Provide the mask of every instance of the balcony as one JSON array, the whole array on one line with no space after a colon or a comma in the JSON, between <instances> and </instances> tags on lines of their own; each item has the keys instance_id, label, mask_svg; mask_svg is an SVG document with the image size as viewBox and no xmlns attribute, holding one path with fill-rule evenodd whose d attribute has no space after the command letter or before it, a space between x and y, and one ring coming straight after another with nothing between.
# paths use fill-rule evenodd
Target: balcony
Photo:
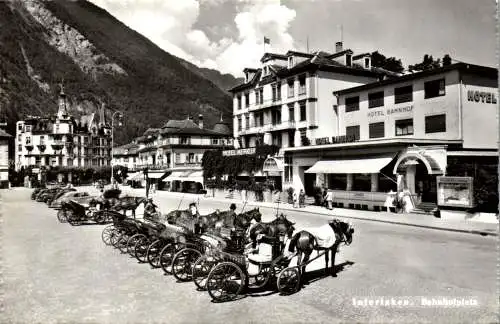
<instances>
[{"instance_id":1,"label":"balcony","mask_svg":"<svg viewBox=\"0 0 500 324\"><path fill-rule=\"evenodd\" d=\"M175 165L173 166L178 167L201 167L201 162L181 162L177 163L177 162L173 164Z\"/></svg>"},{"instance_id":2,"label":"balcony","mask_svg":"<svg viewBox=\"0 0 500 324\"><path fill-rule=\"evenodd\" d=\"M239 131L239 135L246 135L250 134L263 133L273 131L277 131L289 129L295 129L296 126L295 121L291 120L290 121L286 121L279 123L273 123L259 124L255 125L255 123L251 123L249 128L243 129Z\"/></svg>"},{"instance_id":3,"label":"balcony","mask_svg":"<svg viewBox=\"0 0 500 324\"><path fill-rule=\"evenodd\" d=\"M257 104L251 105L248 109L249 111L253 111L256 110L269 108L277 106L281 106L282 103L281 98L281 97L278 98L265 100L260 103L255 103Z\"/></svg>"}]
</instances>

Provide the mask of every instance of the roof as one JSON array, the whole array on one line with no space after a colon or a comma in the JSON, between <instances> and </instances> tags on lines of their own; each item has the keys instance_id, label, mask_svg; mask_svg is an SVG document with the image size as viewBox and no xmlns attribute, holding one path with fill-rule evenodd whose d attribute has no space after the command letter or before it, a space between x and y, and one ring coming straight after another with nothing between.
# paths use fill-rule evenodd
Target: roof
<instances>
[{"instance_id":1,"label":"roof","mask_svg":"<svg viewBox=\"0 0 500 324\"><path fill-rule=\"evenodd\" d=\"M494 68L483 66L465 63L460 62L446 66L442 66L442 67L404 75L396 77L351 88L349 88L333 92L336 95L341 95L349 93L357 92L375 88L387 85L395 84L412 80L445 72L454 70L467 71L471 73L478 73L484 76L489 76L496 79L498 74L498 70Z\"/></svg>"},{"instance_id":2,"label":"roof","mask_svg":"<svg viewBox=\"0 0 500 324\"><path fill-rule=\"evenodd\" d=\"M137 154L138 152L139 145L134 143L130 143L117 147L113 148L113 154L116 155L125 155L129 154L130 155Z\"/></svg>"},{"instance_id":3,"label":"roof","mask_svg":"<svg viewBox=\"0 0 500 324\"><path fill-rule=\"evenodd\" d=\"M251 68L246 68L242 71L245 72L257 72L258 70L259 69Z\"/></svg>"},{"instance_id":4,"label":"roof","mask_svg":"<svg viewBox=\"0 0 500 324\"><path fill-rule=\"evenodd\" d=\"M231 92L238 92L255 86L259 83L264 83L271 82L277 78L285 78L302 72L319 70L354 75L359 75L377 78L386 75L392 76L397 74L380 68L372 67L370 69L366 69L362 66L358 64L352 64L352 66L347 66L334 60L335 55L340 56L340 53L345 53L351 50L347 50L334 54L322 51L320 51L309 55L309 58L297 64L290 68L278 65L271 65L276 75L268 75L261 80L260 77L261 73L261 69L255 74L253 78L246 83L242 83L228 90ZM292 50L287 53L293 52ZM270 55L270 53L265 53Z\"/></svg>"},{"instance_id":5,"label":"roof","mask_svg":"<svg viewBox=\"0 0 500 324\"><path fill-rule=\"evenodd\" d=\"M11 135L4 131L5 130L0 129L0 138L7 138L12 137Z\"/></svg>"},{"instance_id":6,"label":"roof","mask_svg":"<svg viewBox=\"0 0 500 324\"><path fill-rule=\"evenodd\" d=\"M282 54L272 53L264 53L264 54L261 59L261 62L263 62L268 59L277 59L286 60L287 58L287 56Z\"/></svg>"},{"instance_id":7,"label":"roof","mask_svg":"<svg viewBox=\"0 0 500 324\"><path fill-rule=\"evenodd\" d=\"M231 135L231 131L229 126L228 125L228 124L221 122L218 123L214 125L213 131L226 135Z\"/></svg>"},{"instance_id":8,"label":"roof","mask_svg":"<svg viewBox=\"0 0 500 324\"><path fill-rule=\"evenodd\" d=\"M301 52L290 50L284 55L289 56L293 55L295 56L312 57L314 56L314 54Z\"/></svg>"},{"instance_id":9,"label":"roof","mask_svg":"<svg viewBox=\"0 0 500 324\"><path fill-rule=\"evenodd\" d=\"M218 136L229 135L227 134L220 133L218 132L213 130L196 127L197 128L181 128L183 129L175 128L163 128L160 133L163 134L169 134L188 135L211 135Z\"/></svg>"},{"instance_id":10,"label":"roof","mask_svg":"<svg viewBox=\"0 0 500 324\"><path fill-rule=\"evenodd\" d=\"M197 125L194 121L187 119L183 119L185 120L170 120L162 127L162 131L165 128L199 128L198 123Z\"/></svg>"},{"instance_id":11,"label":"roof","mask_svg":"<svg viewBox=\"0 0 500 324\"><path fill-rule=\"evenodd\" d=\"M351 49L347 49L345 50L331 54L330 53L329 58L336 58L342 56L346 54L353 54L353 51Z\"/></svg>"},{"instance_id":12,"label":"roof","mask_svg":"<svg viewBox=\"0 0 500 324\"><path fill-rule=\"evenodd\" d=\"M356 60L363 57L367 56L371 56L371 54L369 53L365 53L361 54L355 55L351 58L354 60Z\"/></svg>"}]
</instances>

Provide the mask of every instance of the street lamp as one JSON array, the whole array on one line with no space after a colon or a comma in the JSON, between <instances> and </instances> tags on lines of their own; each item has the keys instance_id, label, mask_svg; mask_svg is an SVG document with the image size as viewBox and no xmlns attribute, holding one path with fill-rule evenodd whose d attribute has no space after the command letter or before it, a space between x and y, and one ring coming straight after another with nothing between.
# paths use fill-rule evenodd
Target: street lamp
<instances>
[{"instance_id":1,"label":"street lamp","mask_svg":"<svg viewBox=\"0 0 500 324\"><path fill-rule=\"evenodd\" d=\"M114 157L113 151L114 141L114 121L115 115L119 114L118 115L119 119L124 116L123 115L122 112L119 111L115 111L112 116L111 129L111 177L110 182L112 186L113 184L114 175L113 171L114 163L113 159ZM121 122L122 121L118 120L119 124L119 126L121 126Z\"/></svg>"}]
</instances>

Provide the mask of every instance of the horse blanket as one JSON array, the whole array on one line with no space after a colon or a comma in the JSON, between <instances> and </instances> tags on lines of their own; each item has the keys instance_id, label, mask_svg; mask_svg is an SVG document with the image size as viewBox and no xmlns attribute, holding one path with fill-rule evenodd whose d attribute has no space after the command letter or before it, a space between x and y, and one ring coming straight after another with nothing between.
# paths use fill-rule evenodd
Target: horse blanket
<instances>
[{"instance_id":1,"label":"horse blanket","mask_svg":"<svg viewBox=\"0 0 500 324\"><path fill-rule=\"evenodd\" d=\"M322 225L324 226L313 228L306 229L304 230L310 233L316 238L318 245L318 247L327 249L332 247L334 244L336 240L336 235L334 231L330 225L328 224Z\"/></svg>"},{"instance_id":2,"label":"horse blanket","mask_svg":"<svg viewBox=\"0 0 500 324\"><path fill-rule=\"evenodd\" d=\"M206 234L202 234L204 235L201 235L201 238L206 241L212 246L214 247L218 247L222 249L225 249L227 245L225 241L221 239L218 239L218 238L211 235Z\"/></svg>"}]
</instances>

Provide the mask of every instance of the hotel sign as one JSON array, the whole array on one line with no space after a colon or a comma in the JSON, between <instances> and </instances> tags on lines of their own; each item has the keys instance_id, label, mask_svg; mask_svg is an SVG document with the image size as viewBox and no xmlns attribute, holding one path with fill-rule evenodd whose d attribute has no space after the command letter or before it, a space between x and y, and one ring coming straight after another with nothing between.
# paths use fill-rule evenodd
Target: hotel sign
<instances>
[{"instance_id":1,"label":"hotel sign","mask_svg":"<svg viewBox=\"0 0 500 324\"><path fill-rule=\"evenodd\" d=\"M479 91L471 90L469 90L467 94L468 100L468 101L473 102L477 102L497 104L497 100L495 94L495 93Z\"/></svg>"},{"instance_id":2,"label":"hotel sign","mask_svg":"<svg viewBox=\"0 0 500 324\"><path fill-rule=\"evenodd\" d=\"M349 136L343 135L345 136L337 136L329 137L317 138L315 141L317 146L318 145L335 144L356 142L356 137L354 136Z\"/></svg>"},{"instance_id":3,"label":"hotel sign","mask_svg":"<svg viewBox=\"0 0 500 324\"><path fill-rule=\"evenodd\" d=\"M247 155L251 155L256 153L256 148L245 148L247 149L243 149L231 150L223 151L222 154L224 156L228 156Z\"/></svg>"},{"instance_id":4,"label":"hotel sign","mask_svg":"<svg viewBox=\"0 0 500 324\"><path fill-rule=\"evenodd\" d=\"M379 116L383 116L395 114L399 113L410 112L413 110L413 106L407 106L405 107L391 108L384 110L372 111L368 112L367 116L370 118L373 117Z\"/></svg>"}]
</instances>

